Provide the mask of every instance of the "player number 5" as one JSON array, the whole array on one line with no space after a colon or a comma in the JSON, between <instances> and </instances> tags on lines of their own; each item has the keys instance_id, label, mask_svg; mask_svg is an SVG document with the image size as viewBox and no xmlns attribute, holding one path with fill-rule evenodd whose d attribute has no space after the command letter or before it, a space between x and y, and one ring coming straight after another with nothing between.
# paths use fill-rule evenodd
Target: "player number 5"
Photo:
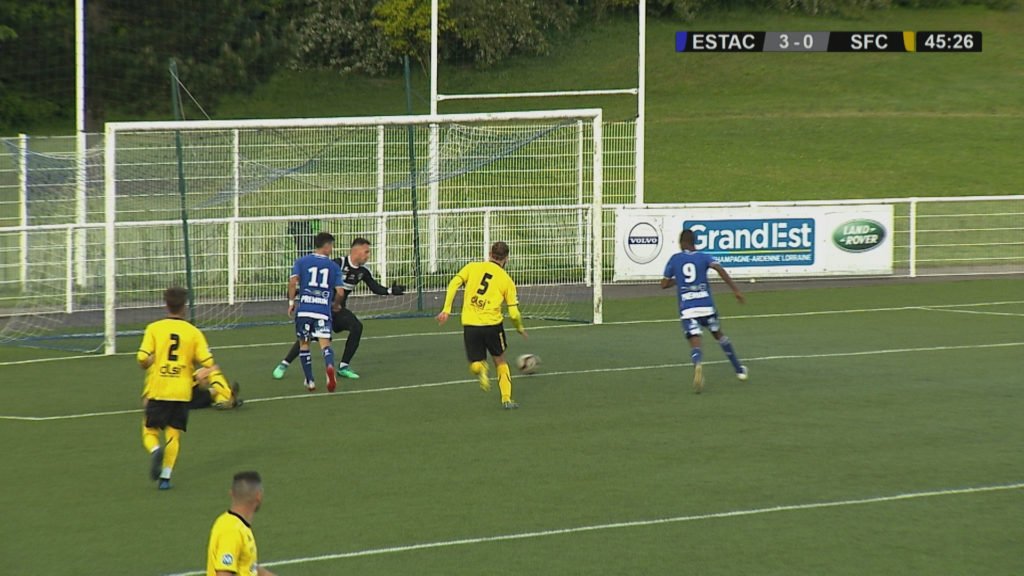
<instances>
[{"instance_id":1,"label":"player number 5","mask_svg":"<svg viewBox=\"0 0 1024 576\"><path fill-rule=\"evenodd\" d=\"M489 288L489 282L493 277L493 275L489 273L485 273L481 280L480 287L477 292L477 294L482 295L486 293Z\"/></svg>"}]
</instances>

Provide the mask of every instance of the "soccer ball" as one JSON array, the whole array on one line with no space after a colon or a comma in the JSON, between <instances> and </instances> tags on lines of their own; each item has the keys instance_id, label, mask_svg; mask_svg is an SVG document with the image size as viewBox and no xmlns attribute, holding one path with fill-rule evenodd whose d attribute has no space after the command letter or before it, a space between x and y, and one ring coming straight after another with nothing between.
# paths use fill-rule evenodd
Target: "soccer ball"
<instances>
[{"instance_id":1,"label":"soccer ball","mask_svg":"<svg viewBox=\"0 0 1024 576\"><path fill-rule=\"evenodd\" d=\"M518 357L516 363L519 371L525 374L531 374L536 371L540 364L540 357L533 354L523 354Z\"/></svg>"}]
</instances>

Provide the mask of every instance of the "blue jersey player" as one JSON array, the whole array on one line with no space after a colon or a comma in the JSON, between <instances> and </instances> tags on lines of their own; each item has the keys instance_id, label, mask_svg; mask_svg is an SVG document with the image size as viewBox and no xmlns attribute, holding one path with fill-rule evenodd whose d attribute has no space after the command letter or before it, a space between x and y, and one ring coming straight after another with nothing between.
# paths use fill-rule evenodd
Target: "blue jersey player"
<instances>
[{"instance_id":1,"label":"blue jersey player","mask_svg":"<svg viewBox=\"0 0 1024 576\"><path fill-rule=\"evenodd\" d=\"M331 393L337 388L333 352L331 345L331 327L332 311L339 307L343 289L341 268L330 258L335 240L331 234L322 231L314 239L314 252L295 260L288 285L289 316L294 317L301 362L305 376L305 387L310 391L315 390L310 349L310 340L317 339L322 351L326 365L327 388Z\"/></svg>"},{"instance_id":2,"label":"blue jersey player","mask_svg":"<svg viewBox=\"0 0 1024 576\"><path fill-rule=\"evenodd\" d=\"M680 235L681 252L674 254L666 265L661 285L664 290L676 285L682 329L691 346L691 356L694 366L694 392L700 394L704 386L701 344L702 327L708 328L719 343L734 368L738 379L746 381L748 374L747 368L741 364L728 337L722 333L708 280L708 270L713 268L730 288L740 303L744 302L743 295L728 273L714 257L696 250L694 233L687 228Z\"/></svg>"}]
</instances>

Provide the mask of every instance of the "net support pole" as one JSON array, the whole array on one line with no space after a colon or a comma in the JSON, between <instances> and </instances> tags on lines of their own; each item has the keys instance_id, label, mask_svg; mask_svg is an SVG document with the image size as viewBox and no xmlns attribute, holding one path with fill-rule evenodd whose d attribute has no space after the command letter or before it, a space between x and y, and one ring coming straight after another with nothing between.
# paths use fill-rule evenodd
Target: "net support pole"
<instances>
[{"instance_id":1,"label":"net support pole","mask_svg":"<svg viewBox=\"0 0 1024 576\"><path fill-rule=\"evenodd\" d=\"M917 277L917 220L918 202L917 198L911 198L909 204L909 239L908 237L909 251L908 257L909 263L909 275L912 279Z\"/></svg>"},{"instance_id":2,"label":"net support pole","mask_svg":"<svg viewBox=\"0 0 1024 576\"><path fill-rule=\"evenodd\" d=\"M86 154L88 146L86 128L85 63L86 50L85 33L85 0L75 0L76 89L76 171L75 179L76 201L76 223L80 225L87 223L87 171ZM76 262L74 273L78 286L85 286L87 282L87 231L80 227L76 232L74 241L75 251L74 257Z\"/></svg>"},{"instance_id":3,"label":"net support pole","mask_svg":"<svg viewBox=\"0 0 1024 576\"><path fill-rule=\"evenodd\" d=\"M491 228L492 210L485 210L482 219L482 236L483 234L482 260L486 261L489 260L491 240Z\"/></svg>"},{"instance_id":4,"label":"net support pole","mask_svg":"<svg viewBox=\"0 0 1024 576\"><path fill-rule=\"evenodd\" d=\"M593 119L593 165L592 236L593 249L592 254L593 263L592 267L593 281L593 324L603 324L603 200L602 196L603 178L603 114L599 112Z\"/></svg>"},{"instance_id":5,"label":"net support pole","mask_svg":"<svg viewBox=\"0 0 1024 576\"><path fill-rule=\"evenodd\" d=\"M439 125L432 123L429 127L429 143L428 150L429 156L428 183L428 208L430 212L428 218L429 236L428 240L429 262L429 273L436 273L438 268L439 217L437 212L439 208L439 190L440 184L439 167L440 163L439 132Z\"/></svg>"},{"instance_id":6,"label":"net support pole","mask_svg":"<svg viewBox=\"0 0 1024 576\"><path fill-rule=\"evenodd\" d=\"M429 142L428 151L429 171L429 208L431 212L429 219L429 236L428 240L429 248L429 269L431 273L437 273L438 217L436 211L439 206L439 152L438 127L435 123L429 126ZM431 0L430 49L430 115L437 115L438 111L439 27L439 0ZM412 114L411 107L407 113Z\"/></svg>"},{"instance_id":7,"label":"net support pole","mask_svg":"<svg viewBox=\"0 0 1024 576\"><path fill-rule=\"evenodd\" d=\"M192 264L192 256L190 243L187 204L187 193L185 175L184 160L183 156L184 152L180 130L175 130L175 147L177 162L178 189L180 201L180 216L182 227L183 246L185 263L186 287L188 295L189 313L189 321L195 324L195 300ZM176 120L181 121L181 105L178 87L179 82L176 61L172 58L169 64L172 92L172 103Z\"/></svg>"},{"instance_id":8,"label":"net support pole","mask_svg":"<svg viewBox=\"0 0 1024 576\"><path fill-rule=\"evenodd\" d=\"M75 249L74 245L76 232L81 232L72 226L68 226L65 241L65 313L71 314L73 310L74 278L74 255Z\"/></svg>"},{"instance_id":9,"label":"net support pole","mask_svg":"<svg viewBox=\"0 0 1024 576\"><path fill-rule=\"evenodd\" d=\"M19 234L19 279L22 292L27 289L28 279L28 269L29 261L28 257L29 241L27 228L28 224L29 181L28 174L28 135L23 133L18 135L18 183L19 191L18 214L18 222L22 230Z\"/></svg>"},{"instance_id":10,"label":"net support pole","mask_svg":"<svg viewBox=\"0 0 1024 576\"><path fill-rule=\"evenodd\" d=\"M407 127L407 139L410 181L411 201L413 232L414 273L417 287L417 311L423 311L423 275L421 257L421 250L417 190L417 174L415 150L415 128L410 123ZM404 70L406 94L406 105L408 114L412 115L412 96L410 62L407 54L404 59Z\"/></svg>"},{"instance_id":11,"label":"net support pole","mask_svg":"<svg viewBox=\"0 0 1024 576\"><path fill-rule=\"evenodd\" d=\"M385 184L385 131L384 126L380 124L377 128L376 157L376 211L378 215L377 248L377 268L380 275L380 280L383 285L387 285L388 280L387 261L387 219L385 213L385 196L384 192Z\"/></svg>"},{"instance_id":12,"label":"net support pole","mask_svg":"<svg viewBox=\"0 0 1024 576\"><path fill-rule=\"evenodd\" d=\"M638 74L637 97L637 117L635 129L635 142L634 146L635 160L634 174L635 186L635 196L634 200L636 204L643 204L645 195L644 186L645 162L645 112L646 78L645 66L646 56L646 0L638 0Z\"/></svg>"},{"instance_id":13,"label":"net support pole","mask_svg":"<svg viewBox=\"0 0 1024 576\"><path fill-rule=\"evenodd\" d=\"M116 158L117 134L112 124L106 124L104 143L104 252L105 257L104 266L104 354L109 355L116 353L116 244L115 240L116 190Z\"/></svg>"},{"instance_id":14,"label":"net support pole","mask_svg":"<svg viewBox=\"0 0 1024 576\"><path fill-rule=\"evenodd\" d=\"M238 219L240 215L240 180L241 176L240 135L239 130L235 129L232 132L232 219L228 225L228 263L227 300L229 305L235 305L237 294L237 284L239 265L239 243L238 234L239 228Z\"/></svg>"},{"instance_id":15,"label":"net support pole","mask_svg":"<svg viewBox=\"0 0 1024 576\"><path fill-rule=\"evenodd\" d=\"M583 120L577 120L577 159L576 157L577 171L576 177L577 183L577 205L582 206L584 201L584 125ZM585 261L584 248L586 241L585 218L585 211L581 207L577 212L577 244L576 248L578 265L585 266Z\"/></svg>"}]
</instances>

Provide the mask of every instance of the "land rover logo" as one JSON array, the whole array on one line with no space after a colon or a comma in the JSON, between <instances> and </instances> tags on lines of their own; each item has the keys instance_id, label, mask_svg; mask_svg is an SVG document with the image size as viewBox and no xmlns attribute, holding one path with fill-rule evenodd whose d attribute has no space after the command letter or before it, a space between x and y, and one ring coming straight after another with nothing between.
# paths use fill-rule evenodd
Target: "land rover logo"
<instances>
[{"instance_id":1,"label":"land rover logo","mask_svg":"<svg viewBox=\"0 0 1024 576\"><path fill-rule=\"evenodd\" d=\"M655 260L661 252L661 236L659 231L651 224L647 222L640 222L632 227L627 235L625 249L627 256L634 262L638 264L646 264Z\"/></svg>"},{"instance_id":2,"label":"land rover logo","mask_svg":"<svg viewBox=\"0 0 1024 576\"><path fill-rule=\"evenodd\" d=\"M849 252L866 252L879 246L884 240L886 236L886 231L883 225L877 221L865 219L858 219L843 223L833 232L833 242L840 249Z\"/></svg>"}]
</instances>

